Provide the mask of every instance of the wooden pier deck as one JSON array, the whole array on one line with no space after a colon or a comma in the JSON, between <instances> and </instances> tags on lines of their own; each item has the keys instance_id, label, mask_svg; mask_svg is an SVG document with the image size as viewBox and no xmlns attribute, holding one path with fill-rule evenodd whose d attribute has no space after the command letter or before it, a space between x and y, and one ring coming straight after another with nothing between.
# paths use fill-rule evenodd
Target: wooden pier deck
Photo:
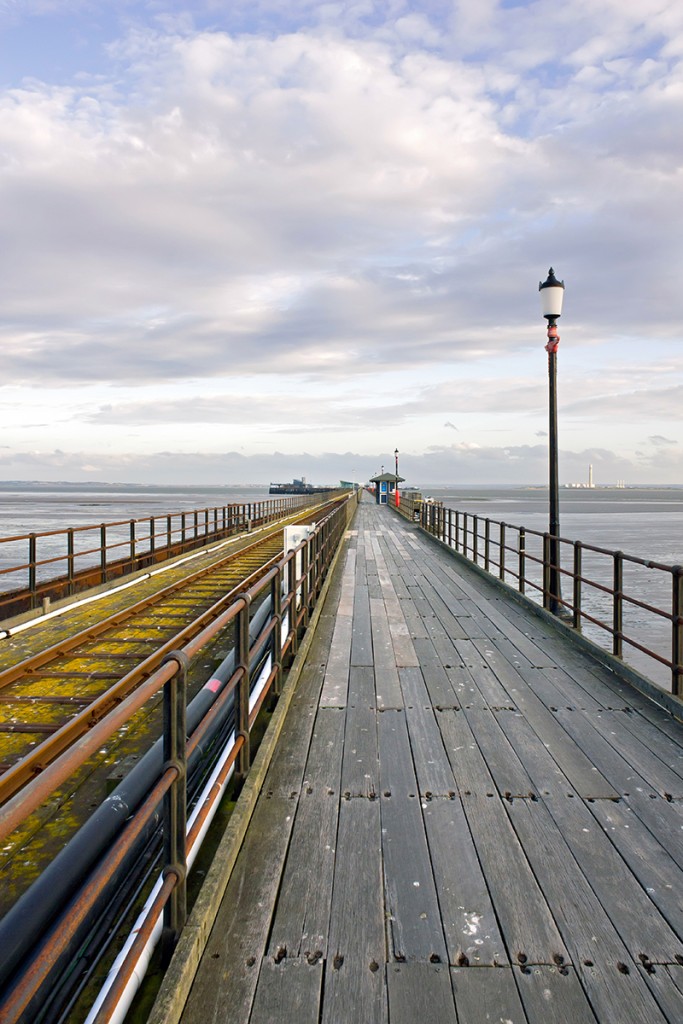
<instances>
[{"instance_id":1,"label":"wooden pier deck","mask_svg":"<svg viewBox=\"0 0 683 1024\"><path fill-rule=\"evenodd\" d=\"M187 1000L175 985L192 958L192 941L183 939L150 1020L202 1023L382 1024L512 1022L519 1024L655 1024L683 1020L683 726L575 647L563 633L515 604L390 510L361 502L237 860L230 874ZM190 921L189 936L209 927L206 919Z\"/></svg>"}]
</instances>

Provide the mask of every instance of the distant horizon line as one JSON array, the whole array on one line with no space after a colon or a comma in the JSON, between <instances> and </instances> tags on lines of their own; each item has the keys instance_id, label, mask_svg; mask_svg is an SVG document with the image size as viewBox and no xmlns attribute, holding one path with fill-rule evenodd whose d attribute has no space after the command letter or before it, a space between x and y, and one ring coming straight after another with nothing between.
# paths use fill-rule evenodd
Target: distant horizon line
<instances>
[{"instance_id":1,"label":"distant horizon line","mask_svg":"<svg viewBox=\"0 0 683 1024\"><path fill-rule=\"evenodd\" d=\"M52 490L57 489L91 491L102 490L131 489L142 491L222 491L240 488L244 489L263 490L269 488L270 483L227 482L222 484L142 483L131 481L89 481L18 479L0 480L0 491L19 489L34 490ZM548 485L522 482L514 483L474 482L461 481L450 483L428 483L400 488L403 490L470 489L548 490ZM639 483L627 484L615 483L595 484L591 487L573 485L562 485L560 489L573 491L604 490L622 490L683 489L683 483ZM355 481L361 485L367 481Z\"/></svg>"}]
</instances>

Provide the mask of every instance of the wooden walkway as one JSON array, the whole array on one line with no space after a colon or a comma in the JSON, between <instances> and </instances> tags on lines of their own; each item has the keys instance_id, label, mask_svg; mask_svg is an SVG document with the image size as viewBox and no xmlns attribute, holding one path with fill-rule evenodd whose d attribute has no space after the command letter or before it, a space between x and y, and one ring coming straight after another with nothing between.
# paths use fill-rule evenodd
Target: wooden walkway
<instances>
[{"instance_id":1,"label":"wooden walkway","mask_svg":"<svg viewBox=\"0 0 683 1024\"><path fill-rule=\"evenodd\" d=\"M532 1024L681 1024L683 1016L683 726L574 647L569 639L503 596L389 510L362 502L250 825L182 1014L182 1024L318 1024L528 1022Z\"/></svg>"}]
</instances>

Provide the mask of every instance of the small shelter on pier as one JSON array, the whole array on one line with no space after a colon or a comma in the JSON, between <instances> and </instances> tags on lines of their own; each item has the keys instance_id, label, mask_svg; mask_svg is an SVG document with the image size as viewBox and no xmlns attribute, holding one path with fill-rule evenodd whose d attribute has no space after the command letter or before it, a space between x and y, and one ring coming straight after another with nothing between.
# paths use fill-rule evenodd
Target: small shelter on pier
<instances>
[{"instance_id":1,"label":"small shelter on pier","mask_svg":"<svg viewBox=\"0 0 683 1024\"><path fill-rule=\"evenodd\" d=\"M375 485L375 499L377 504L387 504L389 495L394 494L400 482L404 482L405 478L395 474L387 473L382 473L369 481Z\"/></svg>"}]
</instances>

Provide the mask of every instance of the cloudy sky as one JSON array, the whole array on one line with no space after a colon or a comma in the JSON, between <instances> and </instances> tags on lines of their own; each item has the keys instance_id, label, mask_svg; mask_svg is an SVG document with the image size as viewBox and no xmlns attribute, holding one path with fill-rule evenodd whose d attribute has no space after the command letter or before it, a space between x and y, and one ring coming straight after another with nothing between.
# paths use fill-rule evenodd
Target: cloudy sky
<instances>
[{"instance_id":1,"label":"cloudy sky","mask_svg":"<svg viewBox=\"0 0 683 1024\"><path fill-rule=\"evenodd\" d=\"M0 479L81 480L203 484L265 482L304 474L316 482L368 478L400 452L400 472L414 483L543 483L547 478L547 356L537 288L551 264L566 286L559 357L560 481L585 480L591 462L598 483L682 483L683 421L683 4L678 0L330 0L0 0Z\"/></svg>"}]
</instances>

